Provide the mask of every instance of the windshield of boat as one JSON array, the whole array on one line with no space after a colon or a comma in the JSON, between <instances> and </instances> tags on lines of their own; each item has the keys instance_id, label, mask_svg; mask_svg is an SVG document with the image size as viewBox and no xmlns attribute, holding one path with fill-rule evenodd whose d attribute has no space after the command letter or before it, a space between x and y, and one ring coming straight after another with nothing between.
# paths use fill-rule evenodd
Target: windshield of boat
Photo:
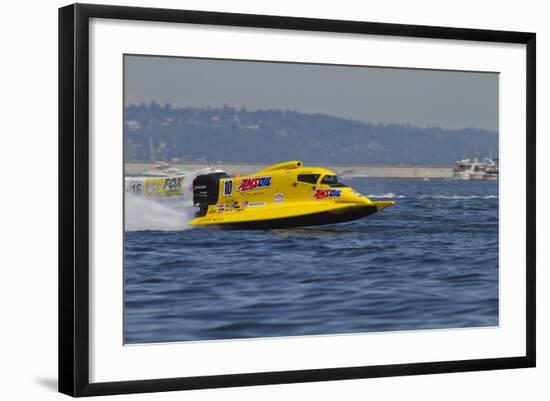
<instances>
[{"instance_id":1,"label":"windshield of boat","mask_svg":"<svg viewBox=\"0 0 550 401\"><path fill-rule=\"evenodd\" d=\"M320 176L320 174L300 174L302 175L298 175L297 180L301 182L312 184L316 184Z\"/></svg>"},{"instance_id":2,"label":"windshield of boat","mask_svg":"<svg viewBox=\"0 0 550 401\"><path fill-rule=\"evenodd\" d=\"M325 184L330 186L331 187L346 187L346 185L339 181L338 177L335 175L326 175L321 179L321 184Z\"/></svg>"}]
</instances>

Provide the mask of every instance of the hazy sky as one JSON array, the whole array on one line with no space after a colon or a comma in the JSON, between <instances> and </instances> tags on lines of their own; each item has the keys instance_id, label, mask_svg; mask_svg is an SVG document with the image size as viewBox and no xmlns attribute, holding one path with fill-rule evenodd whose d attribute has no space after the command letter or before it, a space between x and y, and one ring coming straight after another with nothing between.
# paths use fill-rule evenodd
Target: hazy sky
<instances>
[{"instance_id":1,"label":"hazy sky","mask_svg":"<svg viewBox=\"0 0 550 401\"><path fill-rule=\"evenodd\" d=\"M321 113L373 123L408 123L422 127L428 125L449 128L472 127L498 131L498 73L486 73L362 67L219 60L141 56L125 56L125 105L145 102L170 103L174 106L219 107L226 105L237 108L243 107L249 110L266 109L280 109L311 113Z\"/></svg>"}]
</instances>

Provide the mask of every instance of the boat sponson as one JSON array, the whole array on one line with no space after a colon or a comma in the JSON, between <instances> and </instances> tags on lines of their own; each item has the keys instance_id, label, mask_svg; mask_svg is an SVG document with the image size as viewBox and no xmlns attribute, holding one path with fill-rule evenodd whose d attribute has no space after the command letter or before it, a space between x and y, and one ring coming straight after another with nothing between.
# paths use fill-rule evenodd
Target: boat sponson
<instances>
[{"instance_id":1,"label":"boat sponson","mask_svg":"<svg viewBox=\"0 0 550 401\"><path fill-rule=\"evenodd\" d=\"M217 224L217 227L232 229L278 229L296 227L312 226L346 222L366 217L378 211L378 208L374 205L355 207L346 210L330 211L326 211L310 214L282 218L263 220L258 220Z\"/></svg>"}]
</instances>

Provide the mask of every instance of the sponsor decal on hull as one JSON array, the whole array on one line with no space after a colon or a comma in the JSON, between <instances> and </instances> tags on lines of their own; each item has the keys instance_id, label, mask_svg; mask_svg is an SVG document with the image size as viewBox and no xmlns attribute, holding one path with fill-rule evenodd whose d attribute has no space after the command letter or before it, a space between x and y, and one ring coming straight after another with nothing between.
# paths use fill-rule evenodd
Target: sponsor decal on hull
<instances>
[{"instance_id":1,"label":"sponsor decal on hull","mask_svg":"<svg viewBox=\"0 0 550 401\"><path fill-rule=\"evenodd\" d=\"M264 176L263 177L243 178L240 183L238 190L239 192L243 192L250 191L262 188L266 188L271 186L271 182L272 176Z\"/></svg>"},{"instance_id":2,"label":"sponsor decal on hull","mask_svg":"<svg viewBox=\"0 0 550 401\"><path fill-rule=\"evenodd\" d=\"M252 207L265 206L266 204L266 202L253 202L243 201L242 205L244 206L242 207Z\"/></svg>"},{"instance_id":3,"label":"sponsor decal on hull","mask_svg":"<svg viewBox=\"0 0 550 401\"><path fill-rule=\"evenodd\" d=\"M315 192L313 199L315 200L319 200L331 198L338 198L341 196L342 190L328 189L317 189Z\"/></svg>"},{"instance_id":4,"label":"sponsor decal on hull","mask_svg":"<svg viewBox=\"0 0 550 401\"><path fill-rule=\"evenodd\" d=\"M236 201L231 202L233 203L217 203L216 205L216 209L217 213L229 212L234 211L240 211L244 210L238 205L240 204ZM245 203L246 201L241 206L246 207Z\"/></svg>"},{"instance_id":5,"label":"sponsor decal on hull","mask_svg":"<svg viewBox=\"0 0 550 401\"><path fill-rule=\"evenodd\" d=\"M274 200L273 202L277 204L279 203L283 203L284 201L284 195L280 193L278 193L274 195Z\"/></svg>"}]
</instances>

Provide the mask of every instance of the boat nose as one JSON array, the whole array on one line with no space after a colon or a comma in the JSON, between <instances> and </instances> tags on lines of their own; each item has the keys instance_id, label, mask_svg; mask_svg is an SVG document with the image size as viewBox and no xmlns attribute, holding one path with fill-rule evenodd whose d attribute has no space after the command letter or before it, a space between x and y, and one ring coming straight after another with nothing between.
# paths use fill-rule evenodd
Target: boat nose
<instances>
[{"instance_id":1,"label":"boat nose","mask_svg":"<svg viewBox=\"0 0 550 401\"><path fill-rule=\"evenodd\" d=\"M355 194L351 194L356 197L355 198L354 200L358 206L363 206L367 205L372 206L376 206L377 210L377 211L381 211L388 207L395 205L395 201L374 201L368 198L367 196L356 193L353 193Z\"/></svg>"},{"instance_id":2,"label":"boat nose","mask_svg":"<svg viewBox=\"0 0 550 401\"><path fill-rule=\"evenodd\" d=\"M353 190L347 194L347 200L351 202L353 202L357 204L357 206L371 205L372 201L366 196L359 193Z\"/></svg>"},{"instance_id":3,"label":"boat nose","mask_svg":"<svg viewBox=\"0 0 550 401\"><path fill-rule=\"evenodd\" d=\"M376 206L378 212L382 211L383 210L388 207L395 205L395 202L393 201L376 201L371 203L375 206Z\"/></svg>"}]
</instances>

